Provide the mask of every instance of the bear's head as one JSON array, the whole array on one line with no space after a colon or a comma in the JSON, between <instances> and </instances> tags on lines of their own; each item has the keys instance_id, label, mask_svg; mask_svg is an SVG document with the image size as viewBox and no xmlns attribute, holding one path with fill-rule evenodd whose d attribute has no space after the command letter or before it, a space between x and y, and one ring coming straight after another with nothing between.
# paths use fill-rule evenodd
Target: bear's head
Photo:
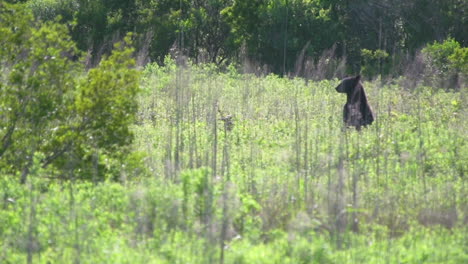
<instances>
[{"instance_id":1,"label":"bear's head","mask_svg":"<svg viewBox=\"0 0 468 264\"><path fill-rule=\"evenodd\" d=\"M358 75L354 77L350 77L343 79L341 83L336 87L336 91L340 93L345 93L350 94L359 83L361 77L362 76Z\"/></svg>"}]
</instances>

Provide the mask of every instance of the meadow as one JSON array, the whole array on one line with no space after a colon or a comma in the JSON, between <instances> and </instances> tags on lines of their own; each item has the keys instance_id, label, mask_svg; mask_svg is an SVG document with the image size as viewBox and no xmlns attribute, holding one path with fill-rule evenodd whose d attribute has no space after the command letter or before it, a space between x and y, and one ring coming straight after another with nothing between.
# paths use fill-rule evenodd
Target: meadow
<instances>
[{"instance_id":1,"label":"meadow","mask_svg":"<svg viewBox=\"0 0 468 264\"><path fill-rule=\"evenodd\" d=\"M0 177L0 263L278 263L468 263L468 193L466 183L468 168L467 89L447 90L407 82L404 78L385 81L364 82L369 102L376 116L376 122L360 131L343 128L342 111L346 98L335 91L339 79L318 81L261 74L241 74L231 66L223 72L210 65L188 65L177 67L175 61L167 60L164 67L152 63L143 69L137 122L132 127L135 138L130 157L117 172L101 182L74 180L50 180L38 160L31 170L30 180L23 186L14 178Z\"/></svg>"}]
</instances>

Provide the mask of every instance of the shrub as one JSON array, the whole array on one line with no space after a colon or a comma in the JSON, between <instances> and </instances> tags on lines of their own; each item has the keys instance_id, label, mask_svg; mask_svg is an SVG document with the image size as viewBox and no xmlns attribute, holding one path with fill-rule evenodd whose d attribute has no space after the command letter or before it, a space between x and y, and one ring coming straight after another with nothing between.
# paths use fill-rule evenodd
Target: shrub
<instances>
[{"instance_id":1,"label":"shrub","mask_svg":"<svg viewBox=\"0 0 468 264\"><path fill-rule=\"evenodd\" d=\"M389 70L389 64L388 59L389 55L386 51L378 49L374 50L362 49L361 54L363 61L362 70L361 68L362 74L368 78L373 78L379 75L384 75L388 74Z\"/></svg>"},{"instance_id":2,"label":"shrub","mask_svg":"<svg viewBox=\"0 0 468 264\"><path fill-rule=\"evenodd\" d=\"M428 44L422 51L426 68L425 71L425 79L428 84L448 88L461 87L464 77L468 72L468 48L462 48L458 42L451 38L449 38L443 42L435 42L432 44Z\"/></svg>"}]
</instances>

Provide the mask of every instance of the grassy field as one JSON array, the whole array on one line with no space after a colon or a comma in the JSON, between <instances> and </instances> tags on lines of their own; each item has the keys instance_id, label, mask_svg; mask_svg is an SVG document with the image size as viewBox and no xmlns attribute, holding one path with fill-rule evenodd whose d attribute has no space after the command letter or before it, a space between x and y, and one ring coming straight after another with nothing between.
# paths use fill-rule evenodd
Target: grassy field
<instances>
[{"instance_id":1,"label":"grassy field","mask_svg":"<svg viewBox=\"0 0 468 264\"><path fill-rule=\"evenodd\" d=\"M0 263L76 263L396 263L468 263L468 194L466 183L468 168L468 135L467 90L450 91L415 85L408 88L403 79L385 83L378 81L363 83L377 122L359 132L342 127L342 108L346 98L334 90L339 80L317 82L268 76L241 74L232 69L220 73L212 66L191 66L179 68L169 61L165 67L150 65L145 68L141 89L139 118L134 127L133 159L122 165L118 174L119 182L108 181L95 184L77 181L60 182L47 180L47 172L37 166L32 169L30 183L23 185L8 177L0 177Z\"/></svg>"}]
</instances>

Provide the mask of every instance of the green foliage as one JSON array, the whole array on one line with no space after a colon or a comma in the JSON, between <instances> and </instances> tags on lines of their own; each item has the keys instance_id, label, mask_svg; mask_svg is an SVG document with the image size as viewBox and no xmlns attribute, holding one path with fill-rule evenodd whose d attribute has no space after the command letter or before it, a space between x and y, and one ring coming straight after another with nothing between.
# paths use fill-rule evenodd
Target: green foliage
<instances>
[{"instance_id":1,"label":"green foliage","mask_svg":"<svg viewBox=\"0 0 468 264\"><path fill-rule=\"evenodd\" d=\"M459 82L459 81L463 82L463 78L466 78L468 72L467 68L468 60L468 48L461 47L459 43L451 38L449 38L443 42L434 42L433 44L429 44L421 51L424 56L426 65L426 75L430 83L439 85L443 87L458 87L464 84Z\"/></svg>"},{"instance_id":2,"label":"green foliage","mask_svg":"<svg viewBox=\"0 0 468 264\"><path fill-rule=\"evenodd\" d=\"M467 47L462 48L460 47L455 49L453 53L449 55L448 59L453 68L458 72L465 75L466 77L468 74L468 47Z\"/></svg>"},{"instance_id":3,"label":"green foliage","mask_svg":"<svg viewBox=\"0 0 468 264\"><path fill-rule=\"evenodd\" d=\"M233 5L228 7L223 10L223 14L229 22L236 43L238 48L245 44L247 58L257 61L272 67L272 71L276 73L286 73L294 71L294 67L299 52L305 48L305 54L309 57L316 59L320 56L324 49L327 49L333 45L333 36L328 33L325 29L330 28L333 24L328 15L328 9L319 1L276 1L235 1Z\"/></svg>"},{"instance_id":4,"label":"green foliage","mask_svg":"<svg viewBox=\"0 0 468 264\"><path fill-rule=\"evenodd\" d=\"M97 67L90 70L84 78L79 81L76 90L73 104L69 107L73 108L73 115L69 125L71 129L62 140L67 145L71 147L67 150L68 154L54 160L55 165L61 167L73 162L72 169L80 172L80 177L98 179L103 179L105 175L115 179L119 176L118 171L130 169L134 174L138 168L132 168L132 163L139 163L128 147L134 137L129 127L135 122L137 108L136 97L139 90L139 72L134 68L135 62L131 56L133 52L129 34L122 43L116 44L112 53L108 58L103 59ZM73 157L82 157L77 162ZM126 168L127 164L131 167Z\"/></svg>"},{"instance_id":5,"label":"green foliage","mask_svg":"<svg viewBox=\"0 0 468 264\"><path fill-rule=\"evenodd\" d=\"M130 45L130 35L125 40L124 44L120 43L115 45L112 55L102 61L98 67L90 70L78 89L78 96L76 102L76 107L78 119L82 121L81 128L82 134L88 142L91 141L99 148L110 147L109 151L112 151L111 147L127 145L131 140L131 133L128 128L135 120L135 115L137 106L135 98L139 88L139 72L133 68L136 64L131 57L133 50L125 47Z\"/></svg>"},{"instance_id":6,"label":"green foliage","mask_svg":"<svg viewBox=\"0 0 468 264\"><path fill-rule=\"evenodd\" d=\"M422 41L409 32L407 17L398 5L387 13L380 13L390 1L379 1L374 15L354 1L279 1L208 1L31 1L17 6L0 2L0 209L0 263L15 263L382 263L463 263L468 261L465 247L467 210L466 177L468 158L466 116L466 89L447 91L435 87L418 85L408 90L398 84L363 83L377 118L374 124L361 131L342 128L341 110L345 99L334 90L339 80L314 82L296 78L287 79L271 74L260 77L240 73L231 65L223 72L213 64L196 64L177 55L189 55L196 61L209 61L219 64L240 59L240 53L270 65L275 72L286 73L292 69L297 51L312 61L338 39L336 51L351 60L362 57L365 64L363 69L369 76L385 73L390 54L381 46L397 48L409 46L414 50ZM466 70L466 48L451 39L443 43L430 44L424 51L428 73L447 74L461 78ZM161 65L151 63L141 72L135 69L134 51L131 38ZM97 66L86 72L79 61L80 56L70 34L89 55L87 65ZM450 8L434 11L440 21L453 11L454 2ZM166 56L173 42L175 59ZM71 22L71 32L57 21ZM228 132L224 128L225 120L233 121ZM425 1L408 3L410 10ZM444 36L439 25L433 35ZM135 29L138 35L123 35Z\"/></svg>"},{"instance_id":7,"label":"green foliage","mask_svg":"<svg viewBox=\"0 0 468 264\"><path fill-rule=\"evenodd\" d=\"M302 63L304 57L317 64L321 56L332 50L336 58L347 61L347 71L357 73L364 62L361 58L361 50L382 50L390 54L378 74L402 74L408 59L405 54L414 54L429 42L450 36L466 47L466 21L464 14L466 7L463 0L448 1L442 0L420 0L409 2L402 0L340 1L336 0L238 0L234 1L222 0L177 1L167 0L160 1L54 0L28 0L25 7L31 10L36 19L54 21L59 15L61 21L70 25L71 34L80 50L88 52L87 66L96 66L104 55L110 54L114 43L123 39L128 32L135 32L135 42L139 58L138 62L142 64L152 60L162 65L167 54L173 54L177 51L197 62L207 62L225 66L231 63L245 63L246 60L277 74L307 74L297 72L296 63ZM365 70L370 71L371 66L367 65Z\"/></svg>"},{"instance_id":8,"label":"green foliage","mask_svg":"<svg viewBox=\"0 0 468 264\"><path fill-rule=\"evenodd\" d=\"M447 73L450 67L449 62L450 64L449 57L455 53L456 50L460 49L460 44L453 39L450 38L441 43L435 42L433 44L429 44L421 51L426 55L430 61L429 63L437 67L439 71L443 73Z\"/></svg>"},{"instance_id":9,"label":"green foliage","mask_svg":"<svg viewBox=\"0 0 468 264\"><path fill-rule=\"evenodd\" d=\"M410 260L444 262L444 252L429 254L425 242L443 244L444 238L454 245L462 238L451 237L449 229L463 228L462 201L466 200L463 188L467 159L465 126L461 119L467 105L462 103L464 92L448 92L428 87L407 90L397 85L380 86L376 83L364 82L369 101L378 117L376 123L361 132L351 131L341 132L341 110L345 100L333 91L338 81L308 82L298 79L283 79L273 75L262 77L240 74L234 71L213 74L212 66L189 66L177 69L174 61L167 59L165 68L152 64L145 69L143 86L146 94L140 99L139 125L136 129L136 144L148 149L150 165L156 177L164 177L179 184L183 191L182 210L187 228L193 232L211 226L217 231L207 237L213 243L218 240L223 191L230 194L227 205L228 225L234 234L228 236L225 261L235 263L316 262L333 263L378 262L382 260L382 247L395 249L387 254L393 264L405 259L400 255L393 257L408 241L417 241ZM223 114L234 115L234 127L225 138L219 115L213 119L213 101ZM212 200L213 217L204 218L197 214L210 196ZM223 187L225 170L229 171L231 182L235 189ZM466 258L455 245L456 250L449 254L459 261ZM359 232L352 234L352 219L358 219ZM420 241L417 230L422 226L426 237ZM431 231L442 229L439 241ZM343 222L336 223L337 217L344 217ZM216 122L217 138L213 131ZM219 172L212 176L214 168Z\"/></svg>"},{"instance_id":10,"label":"green foliage","mask_svg":"<svg viewBox=\"0 0 468 264\"><path fill-rule=\"evenodd\" d=\"M60 184L52 183L46 186L47 191L40 185L44 183L38 176L33 178L28 185L19 185L15 179L3 176L0 181L0 196L5 197L0 204L0 233L2 249L0 256L2 263L26 262L28 247L28 238L33 240L33 263L59 262L64 263L76 262L87 263L207 263L210 259L206 241L199 234L188 232L186 228L196 228L196 226L184 227L175 225L181 216L180 198L182 197L181 186L152 180L148 180L123 186L117 183L109 182L94 185L82 182ZM295 233L275 230L268 233L269 239L263 242L242 237L237 237L226 244L225 263L381 263L384 259L389 263L464 263L468 258L464 246L466 239L466 228L462 227L452 231L441 229L413 228L399 238L381 239L380 231L366 235L350 233L347 239L349 247L338 251L328 236L310 232ZM35 217L30 218L32 211ZM33 225L33 233L29 227Z\"/></svg>"},{"instance_id":11,"label":"green foliage","mask_svg":"<svg viewBox=\"0 0 468 264\"><path fill-rule=\"evenodd\" d=\"M193 171L185 171L181 173L183 193L184 194L183 203L183 208L185 220L188 224L193 224L197 221L203 223L207 218L212 217L211 213L213 210L212 206L213 192L210 182L209 170L205 168L201 168ZM194 211L188 209L190 208Z\"/></svg>"},{"instance_id":12,"label":"green foliage","mask_svg":"<svg viewBox=\"0 0 468 264\"><path fill-rule=\"evenodd\" d=\"M386 51L378 49L374 50L362 49L361 54L363 61L361 70L362 74L368 78L373 78L379 75L384 75L388 74L389 68L389 63L388 59L389 55Z\"/></svg>"},{"instance_id":13,"label":"green foliage","mask_svg":"<svg viewBox=\"0 0 468 264\"><path fill-rule=\"evenodd\" d=\"M0 104L3 114L0 122L2 143L0 149L0 154L4 168L22 170L26 175L35 152L41 152L48 153L54 141L63 135L62 125L66 123L71 114L69 106L73 99L73 92L76 82L74 76L79 68L79 64L68 58L78 53L76 47L69 37L66 26L51 22L35 24L30 14L23 10L22 6L5 4L0 7L2 11L0 28L2 32L0 42L2 43L1 56L2 73L0 77L2 84L0 93L2 98Z\"/></svg>"},{"instance_id":14,"label":"green foliage","mask_svg":"<svg viewBox=\"0 0 468 264\"><path fill-rule=\"evenodd\" d=\"M259 1L243 0L156 1L58 0L28 0L25 6L32 11L36 19L51 21L60 16L61 21L70 25L71 34L79 49L88 53L87 66L96 66L104 55L110 54L114 43L123 39L128 32L135 32L135 44L138 55L138 63L143 64L151 60L162 65L167 54L181 53L196 62L207 62L225 66L235 63L245 66L247 61L277 74L308 76L305 72L298 72L297 67L306 58L309 64L319 64L320 57L332 51L333 57L347 62L347 72L357 73L363 65L368 72L372 69L361 57L361 50L382 50L389 54L378 73L370 74L402 74L408 61L407 54L413 54L432 41L451 36L466 47L466 21L464 14L466 7L462 0L451 1L433 0L429 5L427 0L419 0L408 3L403 0L340 1L336 0L263 0Z\"/></svg>"},{"instance_id":15,"label":"green foliage","mask_svg":"<svg viewBox=\"0 0 468 264\"><path fill-rule=\"evenodd\" d=\"M76 0L37 0L33 1L27 1L26 6L32 10L32 12L36 18L46 21L53 21L59 16L65 21L72 21L76 11L80 5L80 1Z\"/></svg>"},{"instance_id":16,"label":"green foliage","mask_svg":"<svg viewBox=\"0 0 468 264\"><path fill-rule=\"evenodd\" d=\"M465 186L468 158L466 134L464 91L446 91L423 86L408 91L397 84L383 86L378 82L364 82L368 99L378 117L373 125L358 132L351 129L341 131L343 97L334 91L339 80L317 82L280 78L274 75L262 77L240 74L231 68L228 72L217 72L213 65L177 67L175 62L166 57L166 68L151 63L142 73L141 94L137 95L137 121L112 120L122 112L96 103L123 104L131 109L133 104L110 94L99 97L101 89L111 92L120 88L102 80L111 79L130 90L134 83L115 79L117 75L132 74L128 50L121 46L93 72L79 78L79 90L73 91L77 99L70 106L77 115L68 122L83 129L72 130L73 148L61 157L67 169L62 172L73 177L69 182L49 179L60 166L42 168L45 153L35 152L27 184L19 184L16 176L3 173L0 179L0 262L26 262L29 255L34 263L129 263L199 263L220 262L222 251L224 263L380 263L385 260L389 263L465 263L468 257L464 249L467 231L465 225L467 197ZM95 120L129 126L127 136L135 135L128 155L119 156L126 150L118 137L104 135L104 140L94 139L104 124L82 122L85 115L91 115ZM225 135L221 118L233 115L234 127ZM121 183L110 180L94 183L80 179L93 178L97 167L97 179L121 177ZM105 121L92 110L117 111ZM133 93L120 91L128 97ZM111 147L102 142L114 142Z\"/></svg>"},{"instance_id":17,"label":"green foliage","mask_svg":"<svg viewBox=\"0 0 468 264\"><path fill-rule=\"evenodd\" d=\"M21 183L26 181L36 153L42 153L43 157L42 161L43 167L51 166L50 173L54 174L74 171L84 171L81 176L98 178L102 179L111 166L121 167L126 164L135 163L135 157L126 159L130 151L124 148L132 142L130 127L134 123L137 109L136 96L139 90L139 72L134 69L135 63L132 57L133 52L129 35L122 44L116 44L114 52L100 63L98 67L89 71L83 79L83 67L76 59L80 54L68 33L67 27L54 21L42 22L35 22L32 16L23 5L2 4L0 22L1 62L0 107L2 111L0 122L0 147L1 167L4 172L21 174Z\"/></svg>"}]
</instances>

